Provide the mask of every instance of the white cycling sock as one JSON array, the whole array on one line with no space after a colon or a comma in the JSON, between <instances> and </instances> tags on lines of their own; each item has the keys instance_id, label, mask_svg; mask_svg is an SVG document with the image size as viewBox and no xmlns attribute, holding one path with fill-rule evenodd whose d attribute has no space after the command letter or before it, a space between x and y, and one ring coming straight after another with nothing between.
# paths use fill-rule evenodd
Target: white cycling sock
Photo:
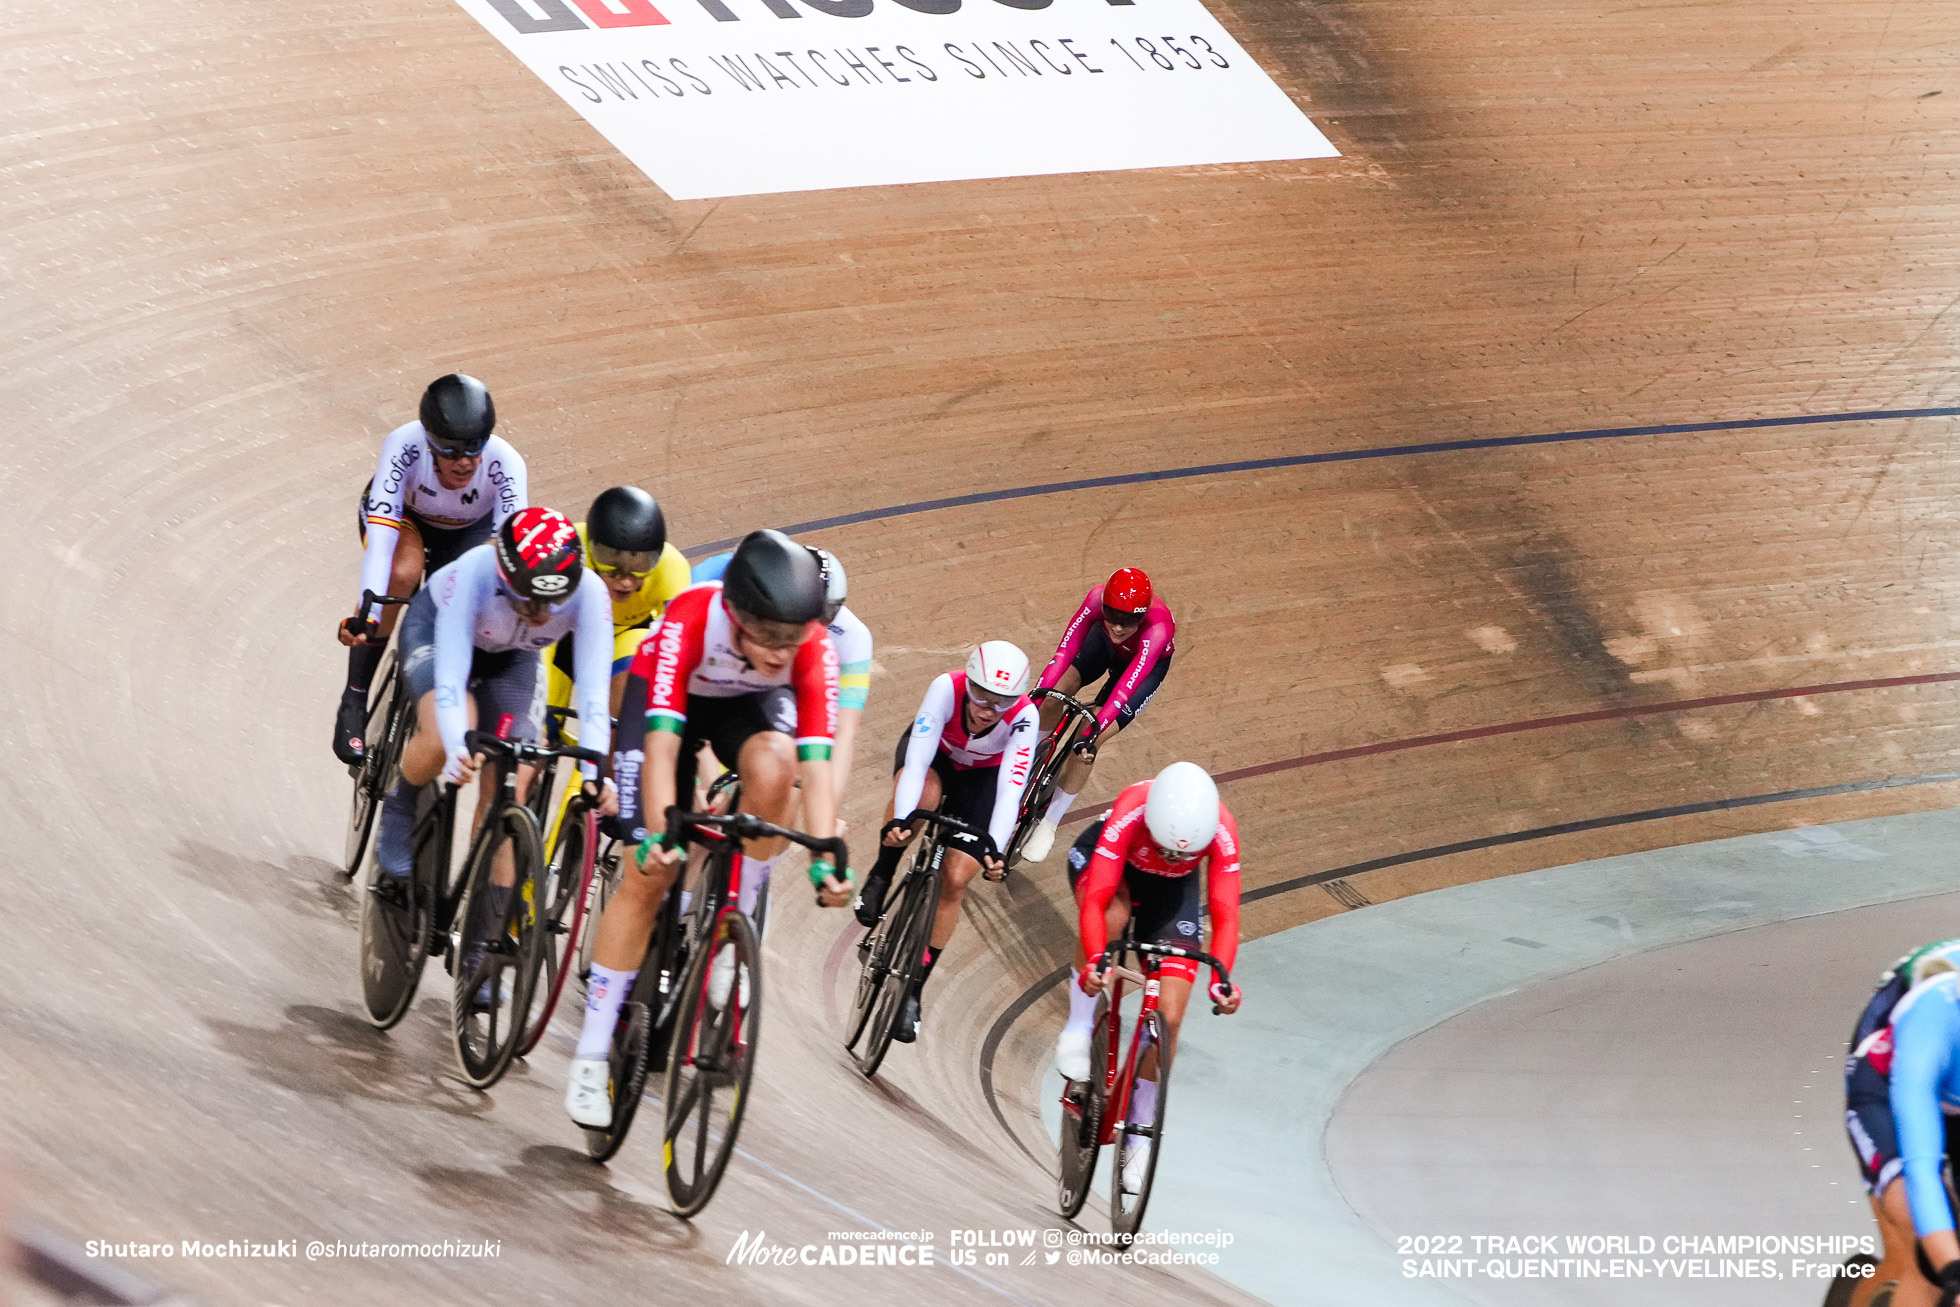
<instances>
[{"instance_id":1,"label":"white cycling sock","mask_svg":"<svg viewBox=\"0 0 1960 1307\"><path fill-rule=\"evenodd\" d=\"M1067 792L1062 792L1058 790L1052 800L1046 815L1046 820L1058 825L1078 796Z\"/></svg>"},{"instance_id":2,"label":"white cycling sock","mask_svg":"<svg viewBox=\"0 0 1960 1307\"><path fill-rule=\"evenodd\" d=\"M1086 994L1080 987L1079 976L1072 976L1068 984L1069 1014L1066 1025L1069 1030L1075 1032L1087 1032L1092 1029L1098 997Z\"/></svg>"},{"instance_id":3,"label":"white cycling sock","mask_svg":"<svg viewBox=\"0 0 1960 1307\"><path fill-rule=\"evenodd\" d=\"M575 1054L577 1058L600 1059L608 1056L620 1008L639 971L616 971L595 962L591 968L586 1009L581 1034Z\"/></svg>"},{"instance_id":4,"label":"white cycling sock","mask_svg":"<svg viewBox=\"0 0 1960 1307\"><path fill-rule=\"evenodd\" d=\"M1128 1115L1130 1123L1149 1124L1154 1122L1158 1088L1157 1081L1139 1078L1134 1083ZM1133 1139L1133 1143L1144 1143L1142 1139Z\"/></svg>"},{"instance_id":5,"label":"white cycling sock","mask_svg":"<svg viewBox=\"0 0 1960 1307\"><path fill-rule=\"evenodd\" d=\"M741 885L738 895L738 906L743 913L753 917L761 888L767 883L779 856L765 860L744 856L741 869Z\"/></svg>"},{"instance_id":6,"label":"white cycling sock","mask_svg":"<svg viewBox=\"0 0 1960 1307\"><path fill-rule=\"evenodd\" d=\"M693 895L691 891L683 889L680 894L678 910L679 917L684 918L688 912L692 901Z\"/></svg>"}]
</instances>

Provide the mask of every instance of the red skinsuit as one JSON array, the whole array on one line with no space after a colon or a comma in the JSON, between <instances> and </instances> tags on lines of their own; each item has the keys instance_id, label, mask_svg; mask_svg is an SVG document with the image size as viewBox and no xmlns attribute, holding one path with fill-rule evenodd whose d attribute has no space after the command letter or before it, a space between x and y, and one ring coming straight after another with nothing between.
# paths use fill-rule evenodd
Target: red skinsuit
<instances>
[{"instance_id":1,"label":"red skinsuit","mask_svg":"<svg viewBox=\"0 0 1960 1307\"><path fill-rule=\"evenodd\" d=\"M1130 660L1097 716L1099 732L1110 728L1138 685L1147 677L1160 658L1173 652L1175 622L1162 597L1155 597L1137 632L1115 649ZM1053 688L1075 659L1090 628L1101 621L1103 586L1092 587L1066 628L1062 641L1038 682L1041 688Z\"/></svg>"},{"instance_id":2,"label":"red skinsuit","mask_svg":"<svg viewBox=\"0 0 1960 1307\"><path fill-rule=\"evenodd\" d=\"M829 636L821 627L803 642L789 668L776 676L766 676L754 669L735 647L734 636L718 583L708 583L685 590L669 603L662 621L636 654L629 671L648 682L647 728L682 732L690 696L725 698L791 685L799 708L796 738L799 759L829 758L837 717L838 661Z\"/></svg>"},{"instance_id":3,"label":"red skinsuit","mask_svg":"<svg viewBox=\"0 0 1960 1307\"><path fill-rule=\"evenodd\" d=\"M1192 861L1168 862L1152 840L1144 820L1144 805L1153 782L1147 779L1126 787L1111 807L1103 831L1081 880L1080 939L1090 965L1107 946L1105 911L1123 880L1125 864L1142 872L1171 877L1197 874L1200 867L1208 868L1206 887L1212 939L1209 950L1229 969L1236 958L1240 889L1239 839L1234 818L1221 799L1219 806L1219 827L1212 843Z\"/></svg>"}]
</instances>

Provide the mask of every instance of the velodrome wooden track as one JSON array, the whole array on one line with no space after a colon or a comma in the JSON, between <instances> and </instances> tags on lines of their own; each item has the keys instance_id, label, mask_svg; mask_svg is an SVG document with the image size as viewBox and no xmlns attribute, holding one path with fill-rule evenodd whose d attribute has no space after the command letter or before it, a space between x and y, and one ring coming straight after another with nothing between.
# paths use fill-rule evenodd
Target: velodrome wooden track
<instances>
[{"instance_id":1,"label":"velodrome wooden track","mask_svg":"<svg viewBox=\"0 0 1960 1307\"><path fill-rule=\"evenodd\" d=\"M1222 772L1365 750L1227 782L1256 889L1307 880L1248 908L1262 934L1375 899L1635 848L1953 803L1958 691L1954 618L1956 113L1960 12L1939 3L1214 2L1216 11L1343 151L1331 160L672 203L444 0L13 2L1 51L4 478L10 571L0 703L7 917L0 954L0 1097L24 1205L82 1238L501 1237L495 1262L142 1262L137 1268L212 1302L679 1300L830 1302L911 1292L902 1282L724 1268L739 1231L820 1243L828 1229L1038 1226L1049 1209L1031 1095L1060 1007L1052 993L1003 1025L1069 947L1059 860L977 900L930 996L925 1038L867 1087L829 1032L823 970L844 921L785 893L770 942L774 1005L744 1152L708 1215L691 1227L664 1214L650 1140L597 1171L558 1108L562 1049L481 1097L450 1078L439 991L387 1038L357 1019L352 895L333 874L347 783L325 747L355 567L351 498L428 378L458 368L486 379L542 501L574 510L619 480L655 489L682 545L948 496L1197 465L1633 428L1616 437L1408 452L1018 497L811 532L843 557L881 652L850 816L871 830L883 757L926 681L978 638L1009 637L1041 657L1084 587L1121 563L1148 568L1181 622L1166 690L1108 757L1089 803L1181 756ZM931 1277L949 1300L1070 1302L1099 1289L1245 1301L1219 1280L1053 1268Z\"/></svg>"}]
</instances>

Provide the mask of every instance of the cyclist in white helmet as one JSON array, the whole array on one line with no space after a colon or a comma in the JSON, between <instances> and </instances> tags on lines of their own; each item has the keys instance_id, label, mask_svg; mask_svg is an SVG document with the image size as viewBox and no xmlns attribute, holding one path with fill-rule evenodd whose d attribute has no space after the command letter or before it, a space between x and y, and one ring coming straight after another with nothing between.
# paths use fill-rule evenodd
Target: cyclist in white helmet
<instances>
[{"instance_id":1,"label":"cyclist in white helmet","mask_svg":"<svg viewBox=\"0 0 1960 1307\"><path fill-rule=\"evenodd\" d=\"M933 680L894 756L895 792L887 808L878 859L868 875L855 908L861 924L876 925L903 849L917 833L910 820L916 811L937 809L987 833L977 837L949 833L939 903L921 978L902 1008L892 1038L905 1043L915 1040L921 1013L921 990L957 926L965 888L984 865L989 880L1006 876L1001 851L1011 836L1039 734L1039 712L1026 695L1030 660L1009 641L986 641L973 650L963 671L943 673Z\"/></svg>"},{"instance_id":2,"label":"cyclist in white helmet","mask_svg":"<svg viewBox=\"0 0 1960 1307\"><path fill-rule=\"evenodd\" d=\"M1065 1078L1078 1081L1088 1078L1095 1007L1106 980L1093 965L1133 917L1136 941L1170 944L1210 952L1230 969L1237 953L1240 888L1239 840L1234 817L1220 799L1213 779L1194 763L1176 761L1153 778L1125 787L1107 814L1078 836L1068 856L1069 877L1079 905L1080 944L1068 988L1070 1015L1056 1046L1055 1067ZM1199 965L1189 959L1167 958L1161 964L1160 1006L1169 1045L1160 1055L1171 1059ZM1151 1047L1140 1059L1129 1119L1154 1120L1159 1050ZM1125 1188L1138 1192L1149 1157L1140 1137L1133 1137L1122 1161ZM1236 984L1228 991L1213 983L1209 996L1229 1015L1240 1007L1242 989ZM1198 871L1205 867L1205 898L1213 937L1204 945Z\"/></svg>"}]
</instances>

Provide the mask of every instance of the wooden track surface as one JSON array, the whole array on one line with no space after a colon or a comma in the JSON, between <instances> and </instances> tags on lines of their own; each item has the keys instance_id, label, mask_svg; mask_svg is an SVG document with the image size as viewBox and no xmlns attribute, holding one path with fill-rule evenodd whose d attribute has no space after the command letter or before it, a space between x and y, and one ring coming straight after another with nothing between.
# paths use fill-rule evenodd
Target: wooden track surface
<instances>
[{"instance_id":1,"label":"wooden track surface","mask_svg":"<svg viewBox=\"0 0 1960 1307\"><path fill-rule=\"evenodd\" d=\"M916 500L1204 463L1559 432L1955 406L1956 13L1950 4L1216 3L1215 10L1344 152L1334 160L671 203L452 5L403 1L82 5L16 0L1 55L13 93L0 109L4 502L16 536L0 713L11 920L0 955L0 1073L20 1180L48 1217L108 1238L491 1228L514 1250L495 1268L175 1264L174 1280L216 1302L546 1291L570 1274L615 1292L657 1275L757 1300L833 1301L860 1289L720 1269L739 1230L851 1228L792 1183L821 1178L852 1211L975 1226L1040 1223L1050 1182L1020 1148L1056 1012L1038 1004L998 1047L990 1104L976 1075L983 1037L1008 1003L1063 961L1071 930L1058 859L998 891L983 886L929 997L927 1034L874 1089L853 1077L826 1034L822 966L843 923L787 889L770 943L776 1006L743 1162L703 1222L682 1228L655 1209L653 1149L596 1173L557 1108L561 1053L484 1099L448 1079L439 994L394 1038L355 1021L353 901L332 874L346 787L325 746L356 562L351 505L379 442L434 374L462 368L488 381L541 501L574 511L619 480L654 488L682 545ZM1366 745L1599 710L1955 671L1950 415L1417 454L1005 500L834 529L813 537L842 555L880 654L849 815L860 834L875 826L881 763L927 680L980 638L1012 638L1041 660L1082 589L1120 564L1147 568L1179 616L1177 665L1159 699L1108 754L1087 804L1181 756L1223 771ZM1229 785L1254 888L1387 856L1617 814L1956 771L1955 686L1935 683L1616 718L1302 766ZM1932 782L1620 825L1408 863L1256 903L1247 926L1268 933L1369 899L1663 843L1952 803L1955 784ZM1031 1302L1079 1297L1086 1280L1016 1271L1000 1283ZM1175 1291L1234 1301L1228 1285L1192 1277ZM950 1295L1000 1295L948 1276Z\"/></svg>"}]
</instances>

